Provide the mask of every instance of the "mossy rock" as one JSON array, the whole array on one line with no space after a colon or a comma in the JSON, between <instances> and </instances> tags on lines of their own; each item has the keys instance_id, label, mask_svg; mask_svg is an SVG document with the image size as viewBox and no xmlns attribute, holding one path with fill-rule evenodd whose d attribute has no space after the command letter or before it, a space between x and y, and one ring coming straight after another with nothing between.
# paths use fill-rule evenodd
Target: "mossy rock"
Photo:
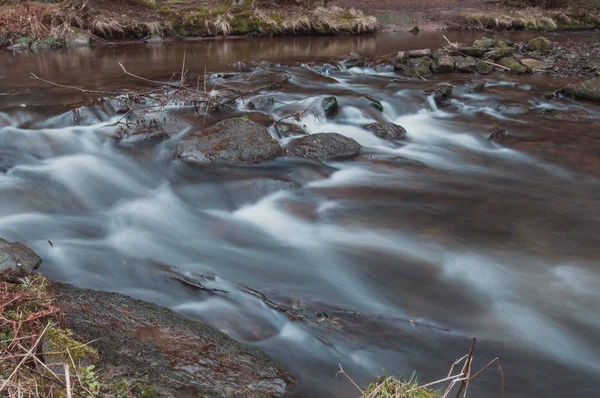
<instances>
[{"instance_id":1,"label":"mossy rock","mask_svg":"<svg viewBox=\"0 0 600 398\"><path fill-rule=\"evenodd\" d=\"M557 29L557 25L555 21L550 18L546 17L543 17L538 20L537 25L540 30L549 31L553 31Z\"/></svg>"},{"instance_id":2,"label":"mossy rock","mask_svg":"<svg viewBox=\"0 0 600 398\"><path fill-rule=\"evenodd\" d=\"M85 366L96 362L100 359L97 351L89 345L76 341L73 337L70 331L53 327L49 327L44 335L45 349L45 356L47 361L49 360L70 363L73 361L77 367L81 366L86 362Z\"/></svg>"},{"instance_id":3,"label":"mossy rock","mask_svg":"<svg viewBox=\"0 0 600 398\"><path fill-rule=\"evenodd\" d=\"M488 63L484 62L480 60L476 64L476 71L481 74L488 74L494 71L494 67Z\"/></svg>"},{"instance_id":4,"label":"mossy rock","mask_svg":"<svg viewBox=\"0 0 600 398\"><path fill-rule=\"evenodd\" d=\"M496 61L503 58L511 56L514 52L514 49L504 44L504 47L498 47L486 53L484 56L485 59L490 59Z\"/></svg>"},{"instance_id":5,"label":"mossy rock","mask_svg":"<svg viewBox=\"0 0 600 398\"><path fill-rule=\"evenodd\" d=\"M435 62L432 66L432 68L435 72L442 73L449 73L454 71L455 65L454 58L451 57L446 55L441 57L437 60Z\"/></svg>"},{"instance_id":6,"label":"mossy rock","mask_svg":"<svg viewBox=\"0 0 600 398\"><path fill-rule=\"evenodd\" d=\"M505 49L509 47L509 46L505 41L501 40L499 40L494 46L494 48L499 49Z\"/></svg>"},{"instance_id":7,"label":"mossy rock","mask_svg":"<svg viewBox=\"0 0 600 398\"><path fill-rule=\"evenodd\" d=\"M490 38L482 37L483 38L474 41L473 46L476 47L481 47L488 48L492 47L497 44L496 40Z\"/></svg>"},{"instance_id":8,"label":"mossy rock","mask_svg":"<svg viewBox=\"0 0 600 398\"><path fill-rule=\"evenodd\" d=\"M330 119L335 117L339 111L339 105L336 97L332 96L331 97L327 97L323 99L322 104L326 118Z\"/></svg>"},{"instance_id":9,"label":"mossy rock","mask_svg":"<svg viewBox=\"0 0 600 398\"><path fill-rule=\"evenodd\" d=\"M588 80L577 83L568 85L561 90L562 93L571 97L579 99L587 100L595 102L600 103L600 78L596 78Z\"/></svg>"},{"instance_id":10,"label":"mossy rock","mask_svg":"<svg viewBox=\"0 0 600 398\"><path fill-rule=\"evenodd\" d=\"M498 63L503 66L507 67L512 71L518 73L524 73L527 71L526 67L519 63L515 58L511 57L506 57L499 60Z\"/></svg>"},{"instance_id":11,"label":"mossy rock","mask_svg":"<svg viewBox=\"0 0 600 398\"><path fill-rule=\"evenodd\" d=\"M535 51L546 52L550 50L552 46L552 44L550 40L542 36L541 36L530 40L527 45L528 47L531 51Z\"/></svg>"}]
</instances>

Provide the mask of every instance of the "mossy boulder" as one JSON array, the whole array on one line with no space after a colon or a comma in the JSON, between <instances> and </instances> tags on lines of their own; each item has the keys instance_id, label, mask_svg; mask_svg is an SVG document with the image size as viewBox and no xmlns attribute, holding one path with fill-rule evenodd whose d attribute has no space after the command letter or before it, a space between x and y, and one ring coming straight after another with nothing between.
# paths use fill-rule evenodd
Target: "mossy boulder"
<instances>
[{"instance_id":1,"label":"mossy boulder","mask_svg":"<svg viewBox=\"0 0 600 398\"><path fill-rule=\"evenodd\" d=\"M563 94L574 98L592 101L595 102L600 103L600 78L594 78L592 79L568 85L561 90Z\"/></svg>"},{"instance_id":2,"label":"mossy boulder","mask_svg":"<svg viewBox=\"0 0 600 398\"><path fill-rule=\"evenodd\" d=\"M278 143L269 133L266 127L249 120L238 118L230 118L222 121L204 130L187 135L177 144L176 156L182 160L189 162L205 164L211 163L215 164L224 163L255 164L276 158L282 151Z\"/></svg>"},{"instance_id":3,"label":"mossy boulder","mask_svg":"<svg viewBox=\"0 0 600 398\"><path fill-rule=\"evenodd\" d=\"M415 50L409 51L405 54L410 58L420 58L425 56L430 57L432 56L432 52L431 49L418 49L420 50Z\"/></svg>"},{"instance_id":4,"label":"mossy boulder","mask_svg":"<svg viewBox=\"0 0 600 398\"><path fill-rule=\"evenodd\" d=\"M538 37L530 40L527 44L528 48L532 51L548 52L552 47L552 45L551 41L546 38L542 36Z\"/></svg>"},{"instance_id":5,"label":"mossy boulder","mask_svg":"<svg viewBox=\"0 0 600 398\"><path fill-rule=\"evenodd\" d=\"M500 59L498 62L499 64L508 68L512 71L518 73L525 73L527 70L525 66L518 62L515 58L511 57L507 57Z\"/></svg>"}]
</instances>

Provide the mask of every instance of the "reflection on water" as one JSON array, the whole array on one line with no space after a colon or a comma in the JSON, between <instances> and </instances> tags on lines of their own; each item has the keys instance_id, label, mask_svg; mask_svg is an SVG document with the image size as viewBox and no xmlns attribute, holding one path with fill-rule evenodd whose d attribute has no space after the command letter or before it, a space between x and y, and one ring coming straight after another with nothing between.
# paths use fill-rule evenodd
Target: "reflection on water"
<instances>
[{"instance_id":1,"label":"reflection on water","mask_svg":"<svg viewBox=\"0 0 600 398\"><path fill-rule=\"evenodd\" d=\"M293 84L273 94L276 103L268 112L275 121L295 108L308 93L318 93L303 104L318 107L324 93L337 95L343 110L334 121L308 115L302 122L310 133L335 131L358 140L365 148L357 160L329 164L283 159L253 167L194 168L173 159L174 148L183 135L204 126L202 118L181 114L168 126L174 133L167 141L114 142L114 111L104 103L81 110L82 126L73 126L71 113L26 106L0 113L0 237L29 244L45 259L41 269L51 278L93 288L119 291L170 307L190 317L204 320L242 341L260 347L299 376L298 397L356 396L352 386L335 376L339 362L362 385L386 368L388 374L406 374L416 368L424 380L441 379L454 359L465 354L473 334L479 337L474 367L478 368L499 355L505 372L507 396L595 396L600 384L598 247L600 242L598 159L600 107L566 100L545 101L541 95L563 82L545 78L521 77L498 82L498 76L488 77L489 87L477 95L463 90L468 77L451 76L458 88L451 104L441 109L419 91L432 82L399 80L394 74L377 74L367 69L333 72L328 80L305 68L287 68ZM3 84L19 91L0 98L3 104L71 102L76 95L53 88L43 88L26 78L29 71L66 83L113 89L128 84L116 62L124 62L132 72L161 78L180 68L184 50L190 70L226 70L239 59L303 60L333 57L347 51L371 53L440 45L438 36L390 36L355 38L297 38L286 40L235 40L149 46L124 46L91 51L17 56L3 59ZM409 140L403 144L379 140L360 126L380 119L405 126ZM474 396L500 396L499 375L490 368L469 389ZM545 118L540 110L550 107L593 115L586 123L558 122ZM228 292L213 294L187 289L169 277L177 273L195 275L208 287ZM311 322L293 322L251 292L255 290L305 316ZM510 140L502 145L488 141L483 133L499 123L508 129ZM360 103L361 94L371 94L385 105L382 113ZM205 124L248 112L241 101L237 110L209 116ZM525 115L503 114L501 104L525 104Z\"/></svg>"}]
</instances>

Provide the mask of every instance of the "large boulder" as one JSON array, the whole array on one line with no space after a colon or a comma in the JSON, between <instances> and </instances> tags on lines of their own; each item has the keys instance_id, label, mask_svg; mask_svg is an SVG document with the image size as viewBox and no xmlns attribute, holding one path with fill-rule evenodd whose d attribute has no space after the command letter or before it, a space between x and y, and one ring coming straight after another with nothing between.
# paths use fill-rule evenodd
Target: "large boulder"
<instances>
[{"instance_id":1,"label":"large boulder","mask_svg":"<svg viewBox=\"0 0 600 398\"><path fill-rule=\"evenodd\" d=\"M397 140L405 138L407 132L402 126L389 122L377 122L369 124L362 126L371 132L378 137L387 140Z\"/></svg>"},{"instance_id":2,"label":"large boulder","mask_svg":"<svg viewBox=\"0 0 600 398\"><path fill-rule=\"evenodd\" d=\"M200 163L231 163L254 164L273 159L280 155L282 150L278 143L268 132L266 127L249 120L238 118L230 118L222 121L207 129L187 135L177 144L176 156L185 161Z\"/></svg>"},{"instance_id":3,"label":"large boulder","mask_svg":"<svg viewBox=\"0 0 600 398\"><path fill-rule=\"evenodd\" d=\"M527 72L532 73L538 73L543 72L549 69L551 66L546 64L544 61L542 61L532 58L524 58L520 60L521 64L526 68Z\"/></svg>"},{"instance_id":4,"label":"large boulder","mask_svg":"<svg viewBox=\"0 0 600 398\"><path fill-rule=\"evenodd\" d=\"M7 270L13 270L23 274L30 274L42 264L42 259L30 248L19 242L9 242L1 238L0 239L0 271Z\"/></svg>"},{"instance_id":5,"label":"large boulder","mask_svg":"<svg viewBox=\"0 0 600 398\"><path fill-rule=\"evenodd\" d=\"M574 98L592 101L596 102L600 102L600 78L594 78L592 79L568 85L561 90L563 94Z\"/></svg>"},{"instance_id":6,"label":"large boulder","mask_svg":"<svg viewBox=\"0 0 600 398\"><path fill-rule=\"evenodd\" d=\"M358 53L352 52L348 54L347 55L343 61L342 61L346 68L359 67L364 66L364 61Z\"/></svg>"},{"instance_id":7,"label":"large boulder","mask_svg":"<svg viewBox=\"0 0 600 398\"><path fill-rule=\"evenodd\" d=\"M334 160L341 160L357 156L360 152L361 146L359 143L352 139L336 133L317 133L311 135L293 140L285 149L286 154L291 156L315 159L323 161Z\"/></svg>"},{"instance_id":8,"label":"large boulder","mask_svg":"<svg viewBox=\"0 0 600 398\"><path fill-rule=\"evenodd\" d=\"M248 102L247 107L248 109L253 110L265 110L270 108L275 105L274 104L275 102L273 97L269 96L260 96L255 98Z\"/></svg>"},{"instance_id":9,"label":"large boulder","mask_svg":"<svg viewBox=\"0 0 600 398\"><path fill-rule=\"evenodd\" d=\"M130 380L147 387L153 397L250 397L273 398L285 395L293 382L289 373L280 365L258 350L238 342L212 327L204 323L188 319L169 309L134 299L118 293L94 291L53 282L52 287L57 297L55 304L63 311L65 319L73 333L98 351L100 360L97 366L103 369L103 381L109 384Z\"/></svg>"}]
</instances>

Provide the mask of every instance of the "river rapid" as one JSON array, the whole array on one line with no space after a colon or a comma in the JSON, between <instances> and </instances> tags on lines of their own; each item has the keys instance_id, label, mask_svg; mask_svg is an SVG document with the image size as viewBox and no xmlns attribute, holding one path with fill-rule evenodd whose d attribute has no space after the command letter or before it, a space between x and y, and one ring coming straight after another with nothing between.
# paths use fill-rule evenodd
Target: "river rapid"
<instances>
[{"instance_id":1,"label":"river rapid","mask_svg":"<svg viewBox=\"0 0 600 398\"><path fill-rule=\"evenodd\" d=\"M290 397L348 397L360 394L344 377L335 377L340 365L361 386L383 373L409 375L415 370L425 382L445 377L452 362L467 353L473 335L479 338L473 367L477 369L499 356L504 370L506 397L593 397L600 390L600 134L600 106L566 99L545 100L543 96L568 82L550 77L495 74L479 78L487 83L483 92L469 92L470 75L437 75L430 81L408 80L394 74L363 68L323 71L310 65L352 51L367 55L444 45L440 33L426 35L383 35L370 37L228 40L148 46L130 45L42 54L0 54L0 237L29 245L45 260L39 270L50 279L89 288L120 292L168 307L187 316L207 322L238 340L263 350L294 372L298 382ZM300 122L308 133L336 132L355 139L364 147L360 156L354 160L324 163L285 158L250 167L196 167L174 159L175 148L181 137L232 116L264 117L238 101L237 109L198 117L192 108L173 107L165 125L170 137L162 141L139 138L114 140L116 113L106 102L81 108L79 126L66 105L98 97L29 80L29 73L63 84L109 90L140 86L140 82L123 74L118 61L134 73L153 79L167 79L180 68L184 52L188 69L211 76L209 86L226 85L218 73L235 70L233 63L246 59L300 64L282 68L291 78L284 90L272 92L276 104L264 113L276 120L295 110L314 107L327 95L336 95L342 107L334 121L308 114ZM501 396L501 375L493 365L476 379L468 391L475 397ZM360 126L378 120L398 123L407 129L407 142L383 141ZM441 80L457 86L449 105L440 108L421 90ZM592 116L578 122L546 117L549 108L562 112L583 111ZM500 124L515 138L499 144L488 140L486 132ZM173 277L183 275L199 278L206 287L227 291L211 292L190 288ZM287 305L309 320L291 319L269 303ZM360 103L366 93L382 102L383 112ZM474 35L448 34L449 39L472 42ZM276 137L284 146L292 137Z\"/></svg>"}]
</instances>

